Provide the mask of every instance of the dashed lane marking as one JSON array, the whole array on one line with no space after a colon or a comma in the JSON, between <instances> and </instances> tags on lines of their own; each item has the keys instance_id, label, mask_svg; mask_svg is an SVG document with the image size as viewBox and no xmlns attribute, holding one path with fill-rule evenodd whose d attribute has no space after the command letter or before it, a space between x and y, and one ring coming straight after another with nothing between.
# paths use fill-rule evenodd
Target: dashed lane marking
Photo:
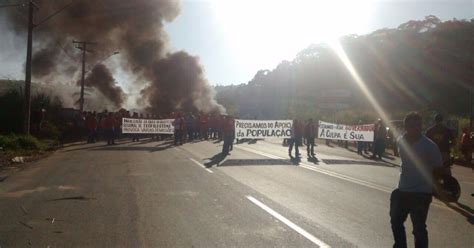
<instances>
[{"instance_id":1,"label":"dashed lane marking","mask_svg":"<svg viewBox=\"0 0 474 248\"><path fill-rule=\"evenodd\" d=\"M256 205L261 208L268 213L298 233L303 236L310 241L315 244L322 248L330 248L330 246L314 236L303 229L277 212L258 200L251 196L246 196L248 200L249 200Z\"/></svg>"},{"instance_id":2,"label":"dashed lane marking","mask_svg":"<svg viewBox=\"0 0 474 248\"><path fill-rule=\"evenodd\" d=\"M204 169L210 173L214 173L213 171L207 168L202 164L196 160L192 158L189 158L190 160L196 164Z\"/></svg>"}]
</instances>

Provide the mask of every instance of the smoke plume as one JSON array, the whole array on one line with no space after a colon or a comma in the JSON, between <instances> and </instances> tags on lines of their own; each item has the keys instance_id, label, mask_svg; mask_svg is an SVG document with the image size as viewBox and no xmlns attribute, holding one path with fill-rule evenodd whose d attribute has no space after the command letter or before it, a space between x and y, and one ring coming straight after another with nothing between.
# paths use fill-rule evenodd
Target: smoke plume
<instances>
[{"instance_id":1,"label":"smoke plume","mask_svg":"<svg viewBox=\"0 0 474 248\"><path fill-rule=\"evenodd\" d=\"M41 79L49 75L53 68L56 68L56 62L59 54L58 50L54 47L52 46L48 46L37 51L34 55L32 61L32 68L35 68L32 70L32 74L36 79Z\"/></svg>"},{"instance_id":2,"label":"smoke plume","mask_svg":"<svg viewBox=\"0 0 474 248\"><path fill-rule=\"evenodd\" d=\"M141 81L147 84L134 86L145 89L141 91L141 98L145 102L144 106L158 113L164 113L177 110L188 111L196 110L206 112L216 111L223 112L223 107L217 104L213 99L213 91L207 82L197 58L183 51L173 52L168 49L167 42L167 37L163 27L164 23L172 21L179 15L180 9L179 2L172 0L136 0L132 1L110 0L71 0L72 4L47 22L36 28L34 40L42 49L35 51L33 69L35 77L40 78L45 76L65 73L58 68L70 68L75 65L79 70L80 66L79 55L77 61L71 60L69 54L71 49L65 50L55 44L73 40L97 42L97 45L88 47L95 53L88 53L88 65L95 64L118 48L120 52L120 66ZM87 80L87 85L96 88L116 104L123 103L123 92L116 84L111 74L105 66L96 66ZM39 10L34 14L39 21L67 5L68 1L36 0ZM26 33L26 25L23 17L27 11L25 7L18 13L12 14L9 18L15 31L19 33Z\"/></svg>"},{"instance_id":3,"label":"smoke plume","mask_svg":"<svg viewBox=\"0 0 474 248\"><path fill-rule=\"evenodd\" d=\"M116 82L111 73L104 64L99 64L94 67L90 73L85 79L84 84L86 86L91 86L97 88L99 92L101 92L108 99L118 108L122 107L124 99L124 93L120 87L116 85ZM76 84L80 86L81 82L79 80Z\"/></svg>"}]
</instances>

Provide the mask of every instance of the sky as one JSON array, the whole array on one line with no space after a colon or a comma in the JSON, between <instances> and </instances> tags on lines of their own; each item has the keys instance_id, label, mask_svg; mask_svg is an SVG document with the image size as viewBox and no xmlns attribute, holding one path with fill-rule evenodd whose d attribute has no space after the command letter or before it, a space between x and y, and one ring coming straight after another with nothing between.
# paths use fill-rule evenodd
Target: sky
<instances>
[{"instance_id":1,"label":"sky","mask_svg":"<svg viewBox=\"0 0 474 248\"><path fill-rule=\"evenodd\" d=\"M185 50L191 54L199 57L210 85L225 85L246 83L251 80L257 71L263 69L273 69L283 60L292 60L298 52L311 44L329 41L346 34L366 34L382 28L395 28L409 20L419 20L428 15L434 15L442 20L474 18L474 5L472 0L447 0L429 1L425 0L411 1L407 0L377 1L360 0L356 1L320 0L242 0L238 1L224 0L182 0L181 14L171 23L166 23L165 27L169 37L169 46L174 50ZM25 57L26 37L18 37L8 31L0 8L0 78L24 79L23 66ZM130 79L122 72L117 72L117 81L121 84Z\"/></svg>"}]
</instances>

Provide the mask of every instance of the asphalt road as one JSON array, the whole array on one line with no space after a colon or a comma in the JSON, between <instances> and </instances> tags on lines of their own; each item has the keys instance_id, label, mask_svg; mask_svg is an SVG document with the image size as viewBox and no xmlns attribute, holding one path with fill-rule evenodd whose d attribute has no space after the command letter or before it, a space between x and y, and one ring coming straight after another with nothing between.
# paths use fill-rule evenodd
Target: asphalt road
<instances>
[{"instance_id":1,"label":"asphalt road","mask_svg":"<svg viewBox=\"0 0 474 248\"><path fill-rule=\"evenodd\" d=\"M389 221L389 194L397 185L399 170L397 159L387 159L383 162L375 162L358 156L353 152L341 148L319 145L316 149L318 161L303 159L299 162L289 161L286 148L276 142L260 141L255 144L235 144L231 155L224 158L218 155L222 144L210 141L190 143L175 148L169 141L145 141L138 142L121 141L116 146L106 146L101 143L87 145L72 144L43 160L34 163L0 183L0 247L319 247L392 247L392 236ZM435 199L431 206L427 223L431 247L474 247L474 196L474 173L471 169L454 166L453 173L460 182L463 194L458 204L445 204ZM407 220L406 227L410 247L413 243L411 222Z\"/></svg>"}]
</instances>

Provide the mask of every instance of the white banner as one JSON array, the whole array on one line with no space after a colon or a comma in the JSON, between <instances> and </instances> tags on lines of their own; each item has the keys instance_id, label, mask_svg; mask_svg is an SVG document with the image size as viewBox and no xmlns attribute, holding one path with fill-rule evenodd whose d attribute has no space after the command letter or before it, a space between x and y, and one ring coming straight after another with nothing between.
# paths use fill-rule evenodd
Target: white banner
<instances>
[{"instance_id":1,"label":"white banner","mask_svg":"<svg viewBox=\"0 0 474 248\"><path fill-rule=\"evenodd\" d=\"M159 120L153 119L142 119L126 118L122 118L122 133L144 133L151 134L149 133L162 134L174 134L173 119L163 119Z\"/></svg>"},{"instance_id":2,"label":"white banner","mask_svg":"<svg viewBox=\"0 0 474 248\"><path fill-rule=\"evenodd\" d=\"M291 130L293 122L292 120L245 120L235 119L235 138L239 139L248 138L252 139L269 138L291 138Z\"/></svg>"},{"instance_id":3,"label":"white banner","mask_svg":"<svg viewBox=\"0 0 474 248\"><path fill-rule=\"evenodd\" d=\"M318 138L325 139L339 140L356 141L365 141L372 142L374 139L374 124L354 125L347 125L337 124L320 121L319 122Z\"/></svg>"}]
</instances>

